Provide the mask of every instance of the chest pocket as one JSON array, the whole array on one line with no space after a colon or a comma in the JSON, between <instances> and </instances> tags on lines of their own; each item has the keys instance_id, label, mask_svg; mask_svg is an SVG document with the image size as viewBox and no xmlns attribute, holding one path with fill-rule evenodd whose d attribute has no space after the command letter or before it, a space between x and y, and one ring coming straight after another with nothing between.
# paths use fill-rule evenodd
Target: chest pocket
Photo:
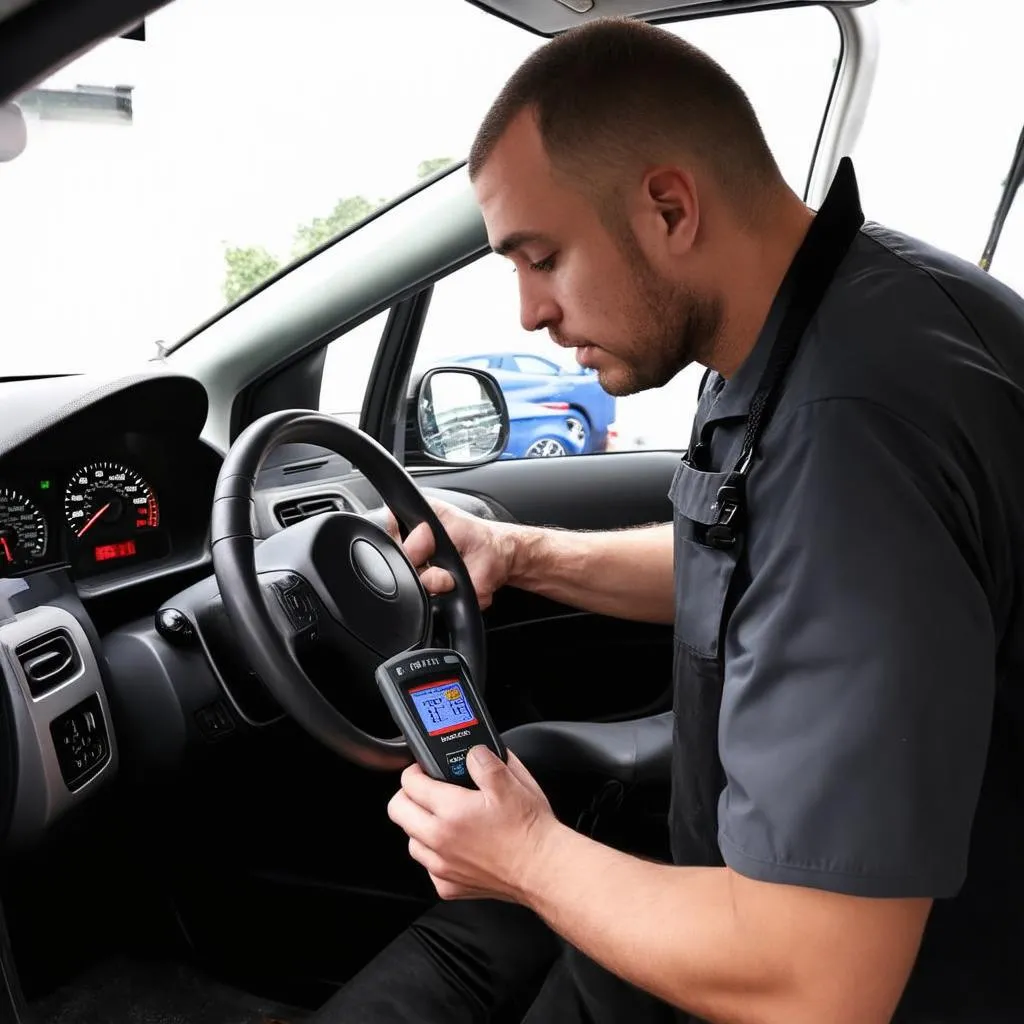
<instances>
[{"instance_id":1,"label":"chest pocket","mask_svg":"<svg viewBox=\"0 0 1024 1024\"><path fill-rule=\"evenodd\" d=\"M719 490L726 482L730 472L705 472L681 462L676 470L669 492L674 509L675 585L675 639L691 654L703 659L719 659L723 622L733 577L743 540L731 549L721 550L705 545L700 539L706 527L715 522L718 510L716 502Z\"/></svg>"}]
</instances>

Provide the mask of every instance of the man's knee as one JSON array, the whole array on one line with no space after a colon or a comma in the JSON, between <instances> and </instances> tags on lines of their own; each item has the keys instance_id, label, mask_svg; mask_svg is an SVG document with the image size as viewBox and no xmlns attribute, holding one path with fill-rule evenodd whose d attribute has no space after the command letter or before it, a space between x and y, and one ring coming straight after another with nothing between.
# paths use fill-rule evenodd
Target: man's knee
<instances>
[{"instance_id":1,"label":"man's knee","mask_svg":"<svg viewBox=\"0 0 1024 1024\"><path fill-rule=\"evenodd\" d=\"M435 1020L447 1024L469 1024L494 1018L516 1020L521 1017L562 948L559 940L535 914L520 906L488 900L439 903L425 913L356 975L316 1015L310 1024L359 1024L364 1021L379 1024L409 1020L430 1024Z\"/></svg>"}]
</instances>

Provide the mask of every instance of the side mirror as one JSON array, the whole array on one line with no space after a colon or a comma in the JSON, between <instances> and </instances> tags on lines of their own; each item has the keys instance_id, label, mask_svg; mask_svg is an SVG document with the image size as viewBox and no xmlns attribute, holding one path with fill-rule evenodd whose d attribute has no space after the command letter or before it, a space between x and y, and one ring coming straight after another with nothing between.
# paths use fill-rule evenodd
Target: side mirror
<instances>
[{"instance_id":1,"label":"side mirror","mask_svg":"<svg viewBox=\"0 0 1024 1024\"><path fill-rule=\"evenodd\" d=\"M20 108L14 103L0 104L0 162L5 162L13 160L21 154L25 148L27 141L27 129L24 116Z\"/></svg>"},{"instance_id":2,"label":"side mirror","mask_svg":"<svg viewBox=\"0 0 1024 1024\"><path fill-rule=\"evenodd\" d=\"M487 372L469 367L442 366L429 369L413 381L407 405L405 448L406 466L442 465L453 466L473 466L495 461L503 452L509 439L510 421L505 398L495 378Z\"/></svg>"}]
</instances>

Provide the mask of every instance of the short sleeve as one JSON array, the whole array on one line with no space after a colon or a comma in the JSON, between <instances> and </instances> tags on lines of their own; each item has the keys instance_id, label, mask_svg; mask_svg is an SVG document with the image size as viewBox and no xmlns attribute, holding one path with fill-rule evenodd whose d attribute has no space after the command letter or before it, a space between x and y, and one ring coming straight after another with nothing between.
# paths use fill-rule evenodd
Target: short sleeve
<instances>
[{"instance_id":1,"label":"short sleeve","mask_svg":"<svg viewBox=\"0 0 1024 1024\"><path fill-rule=\"evenodd\" d=\"M836 399L802 406L771 430L774 441L750 479L750 528L746 560L748 584L736 602L725 636L725 675L719 738L726 783L719 805L719 841L726 864L747 877L873 897L948 897L956 894L965 876L972 821L985 768L995 689L995 634L964 475L929 436L893 413L864 400Z\"/></svg>"}]
</instances>

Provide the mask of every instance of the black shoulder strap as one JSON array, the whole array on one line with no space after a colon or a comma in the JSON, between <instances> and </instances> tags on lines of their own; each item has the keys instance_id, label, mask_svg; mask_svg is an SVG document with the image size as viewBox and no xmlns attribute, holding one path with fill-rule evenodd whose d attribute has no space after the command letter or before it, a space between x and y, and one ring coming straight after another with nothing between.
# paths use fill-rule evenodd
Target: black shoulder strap
<instances>
[{"instance_id":1,"label":"black shoulder strap","mask_svg":"<svg viewBox=\"0 0 1024 1024\"><path fill-rule=\"evenodd\" d=\"M731 548L738 540L745 503L745 484L758 445L777 403L785 375L792 363L802 339L840 265L864 222L851 161L843 157L829 195L853 195L853 201L830 203L826 201L814 219L773 303L765 328L775 339L749 409L743 443L735 467L718 494L717 521L706 530L705 542L717 548Z\"/></svg>"}]
</instances>

